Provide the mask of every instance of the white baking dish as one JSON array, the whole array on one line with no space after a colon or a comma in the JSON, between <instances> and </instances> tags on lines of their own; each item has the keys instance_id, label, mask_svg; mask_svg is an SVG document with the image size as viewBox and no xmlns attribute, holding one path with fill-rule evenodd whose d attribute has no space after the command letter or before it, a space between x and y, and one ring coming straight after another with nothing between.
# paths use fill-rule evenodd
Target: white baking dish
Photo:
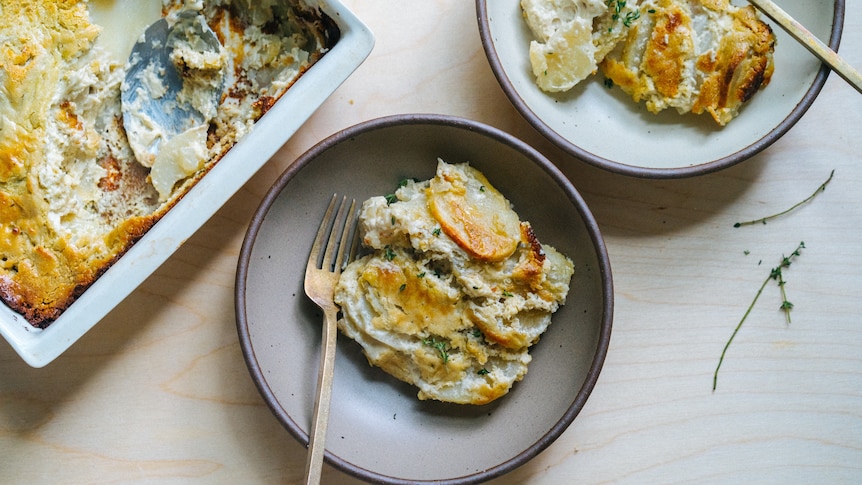
<instances>
[{"instance_id":1,"label":"white baking dish","mask_svg":"<svg viewBox=\"0 0 862 485\"><path fill-rule=\"evenodd\" d=\"M33 327L22 316L0 303L0 333L25 362L34 367L43 367L59 356L125 298L162 264L238 190L249 180L335 90L365 59L373 49L374 39L368 28L337 0L303 0L312 5L317 5L337 24L341 37L328 53L305 73L298 80L255 125L254 129L242 139L157 223L124 255L120 258L55 321L44 330Z\"/></svg>"}]
</instances>

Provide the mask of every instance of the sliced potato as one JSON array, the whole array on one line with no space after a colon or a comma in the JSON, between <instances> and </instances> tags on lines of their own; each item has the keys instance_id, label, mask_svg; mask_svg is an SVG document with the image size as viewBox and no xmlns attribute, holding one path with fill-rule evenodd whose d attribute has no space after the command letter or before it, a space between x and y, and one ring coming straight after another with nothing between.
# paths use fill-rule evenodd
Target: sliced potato
<instances>
[{"instance_id":1,"label":"sliced potato","mask_svg":"<svg viewBox=\"0 0 862 485\"><path fill-rule=\"evenodd\" d=\"M431 180L428 190L428 200L430 212L440 224L443 232L473 257L480 260L492 262L506 259L515 251L520 239L520 231L519 218L506 198L489 183L482 173L466 164L451 165L440 163L435 177Z\"/></svg>"},{"instance_id":2,"label":"sliced potato","mask_svg":"<svg viewBox=\"0 0 862 485\"><path fill-rule=\"evenodd\" d=\"M549 38L545 44L533 40L530 45L529 56L538 87L547 92L557 92L569 90L582 80L591 75L597 68L597 64L594 58L596 49L592 37L592 22L577 17L565 24Z\"/></svg>"}]
</instances>

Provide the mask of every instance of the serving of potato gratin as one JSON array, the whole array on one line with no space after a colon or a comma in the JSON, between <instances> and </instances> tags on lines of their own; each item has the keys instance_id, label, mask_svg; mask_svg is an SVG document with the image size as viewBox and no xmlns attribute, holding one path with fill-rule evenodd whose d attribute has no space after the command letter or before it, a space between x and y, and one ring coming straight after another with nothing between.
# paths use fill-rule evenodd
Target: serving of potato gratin
<instances>
[{"instance_id":1,"label":"serving of potato gratin","mask_svg":"<svg viewBox=\"0 0 862 485\"><path fill-rule=\"evenodd\" d=\"M467 163L449 164L440 160L434 177L424 182L405 181L393 195L373 197L363 203L359 219L363 245L372 252L351 263L343 272L334 296L343 311L338 326L343 333L360 344L369 362L395 377L418 387L418 398L466 404L486 404L506 394L514 383L525 376L531 357L529 350L551 323L551 315L565 302L574 270L571 260L550 246L540 244L529 223L521 220L507 199L491 185L484 175Z\"/></svg>"},{"instance_id":2,"label":"serving of potato gratin","mask_svg":"<svg viewBox=\"0 0 862 485\"><path fill-rule=\"evenodd\" d=\"M774 70L773 55L776 39L769 25L761 21L753 6L737 7L726 0L520 0L525 20L535 38L530 44L529 55L537 85L546 92L566 91L602 68L608 85L617 85L637 103L644 103L648 111L655 113L671 108L681 113L709 114L722 127L737 116L742 105L769 83Z\"/></svg>"}]
</instances>

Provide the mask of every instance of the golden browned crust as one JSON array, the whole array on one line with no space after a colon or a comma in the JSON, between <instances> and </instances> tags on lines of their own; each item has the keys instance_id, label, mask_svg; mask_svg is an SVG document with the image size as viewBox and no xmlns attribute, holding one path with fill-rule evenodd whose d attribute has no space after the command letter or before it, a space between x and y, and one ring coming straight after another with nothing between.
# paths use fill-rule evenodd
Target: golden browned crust
<instances>
[{"instance_id":1,"label":"golden browned crust","mask_svg":"<svg viewBox=\"0 0 862 485\"><path fill-rule=\"evenodd\" d=\"M470 176L459 170L444 171L432 181L429 189L429 206L431 213L440 223L442 230L465 251L477 260L489 262L501 261L509 257L516 250L519 240L519 221L513 211L506 211L510 205L508 200L494 188L483 175L474 169L468 167L464 169Z\"/></svg>"},{"instance_id":2,"label":"golden browned crust","mask_svg":"<svg viewBox=\"0 0 862 485\"><path fill-rule=\"evenodd\" d=\"M685 75L684 69L687 53L691 51L693 42L689 34L691 27L690 19L681 10L679 6L671 4L658 19L644 53L644 73L653 79L657 91L662 95L668 97L675 97L679 95L680 86Z\"/></svg>"},{"instance_id":3,"label":"golden browned crust","mask_svg":"<svg viewBox=\"0 0 862 485\"><path fill-rule=\"evenodd\" d=\"M695 101L691 111L697 114L707 112L722 126L735 116L741 105L750 99L760 89L768 84L774 71L773 56L775 38L770 26L759 20L754 7L748 6L732 12L734 28L732 32L722 38L715 56L702 55L697 60L697 70L707 74L701 86L699 95Z\"/></svg>"},{"instance_id":4,"label":"golden browned crust","mask_svg":"<svg viewBox=\"0 0 862 485\"><path fill-rule=\"evenodd\" d=\"M601 66L606 76L637 102L644 101L649 112L657 113L669 107L681 112L708 113L722 127L737 115L742 105L770 81L773 71L773 56L775 37L770 27L759 19L753 6L735 7L726 0L648 0L641 5L641 18L630 30L626 40L604 60ZM697 22L693 21L694 15L703 17Z\"/></svg>"},{"instance_id":5,"label":"golden browned crust","mask_svg":"<svg viewBox=\"0 0 862 485\"><path fill-rule=\"evenodd\" d=\"M0 230L3 236L0 240L0 297L29 321L40 326L52 321L80 292L80 288L91 281L93 270L81 263L83 258L61 240L56 240L46 228L43 202L34 194L36 182L30 177L30 168L44 157L42 147L49 106L53 92L49 88L59 74L58 68L90 47L98 33L98 28L90 24L85 3L69 0L53 2L16 0L4 2L0 19L3 42L0 46L0 108L3 118L0 122ZM74 118L66 118L63 123L75 123Z\"/></svg>"}]
</instances>

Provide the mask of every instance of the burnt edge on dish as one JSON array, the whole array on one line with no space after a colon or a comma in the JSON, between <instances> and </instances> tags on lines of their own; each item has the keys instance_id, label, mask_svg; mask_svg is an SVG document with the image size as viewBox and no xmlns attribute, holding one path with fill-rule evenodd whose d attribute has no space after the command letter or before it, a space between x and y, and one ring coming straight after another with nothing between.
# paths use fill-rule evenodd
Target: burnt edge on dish
<instances>
[{"instance_id":1,"label":"burnt edge on dish","mask_svg":"<svg viewBox=\"0 0 862 485\"><path fill-rule=\"evenodd\" d=\"M271 411L296 440L304 445L308 445L308 435L287 413L278 403L255 356L249 332L245 297L249 263L256 239L269 210L292 179L321 154L339 143L365 133L396 126L411 125L433 125L454 127L483 135L505 144L521 152L541 168L558 183L583 219L597 256L603 297L601 326L598 336L597 348L586 377L576 396L563 415L540 439L519 454L500 464L477 473L443 480L411 480L383 475L355 465L326 450L324 455L325 461L346 473L369 482L400 485L427 483L454 485L476 484L501 476L522 466L548 447L565 431L582 409L596 384L608 351L613 319L613 284L609 257L597 223L582 197L555 165L533 148L514 136L482 123L454 116L430 114L404 114L383 117L361 123L337 132L315 145L302 155L282 173L264 197L253 217L242 245L238 262L235 289L235 308L240 346L252 379Z\"/></svg>"},{"instance_id":2,"label":"burnt edge on dish","mask_svg":"<svg viewBox=\"0 0 862 485\"><path fill-rule=\"evenodd\" d=\"M477 18L482 45L491 68L506 96L521 115L534 129L565 152L581 160L604 170L634 177L652 179L677 179L708 174L733 166L761 152L783 136L798 122L811 106L825 84L831 70L827 65L822 64L812 84L800 101L785 119L764 136L750 145L730 155L708 162L687 167L669 168L653 168L639 167L616 162L594 154L577 146L559 134L542 121L529 107L519 95L510 82L502 66L491 36L487 7L487 0L475 0ZM840 44L843 28L845 8L845 0L834 0L834 11L828 47L837 51Z\"/></svg>"}]
</instances>

